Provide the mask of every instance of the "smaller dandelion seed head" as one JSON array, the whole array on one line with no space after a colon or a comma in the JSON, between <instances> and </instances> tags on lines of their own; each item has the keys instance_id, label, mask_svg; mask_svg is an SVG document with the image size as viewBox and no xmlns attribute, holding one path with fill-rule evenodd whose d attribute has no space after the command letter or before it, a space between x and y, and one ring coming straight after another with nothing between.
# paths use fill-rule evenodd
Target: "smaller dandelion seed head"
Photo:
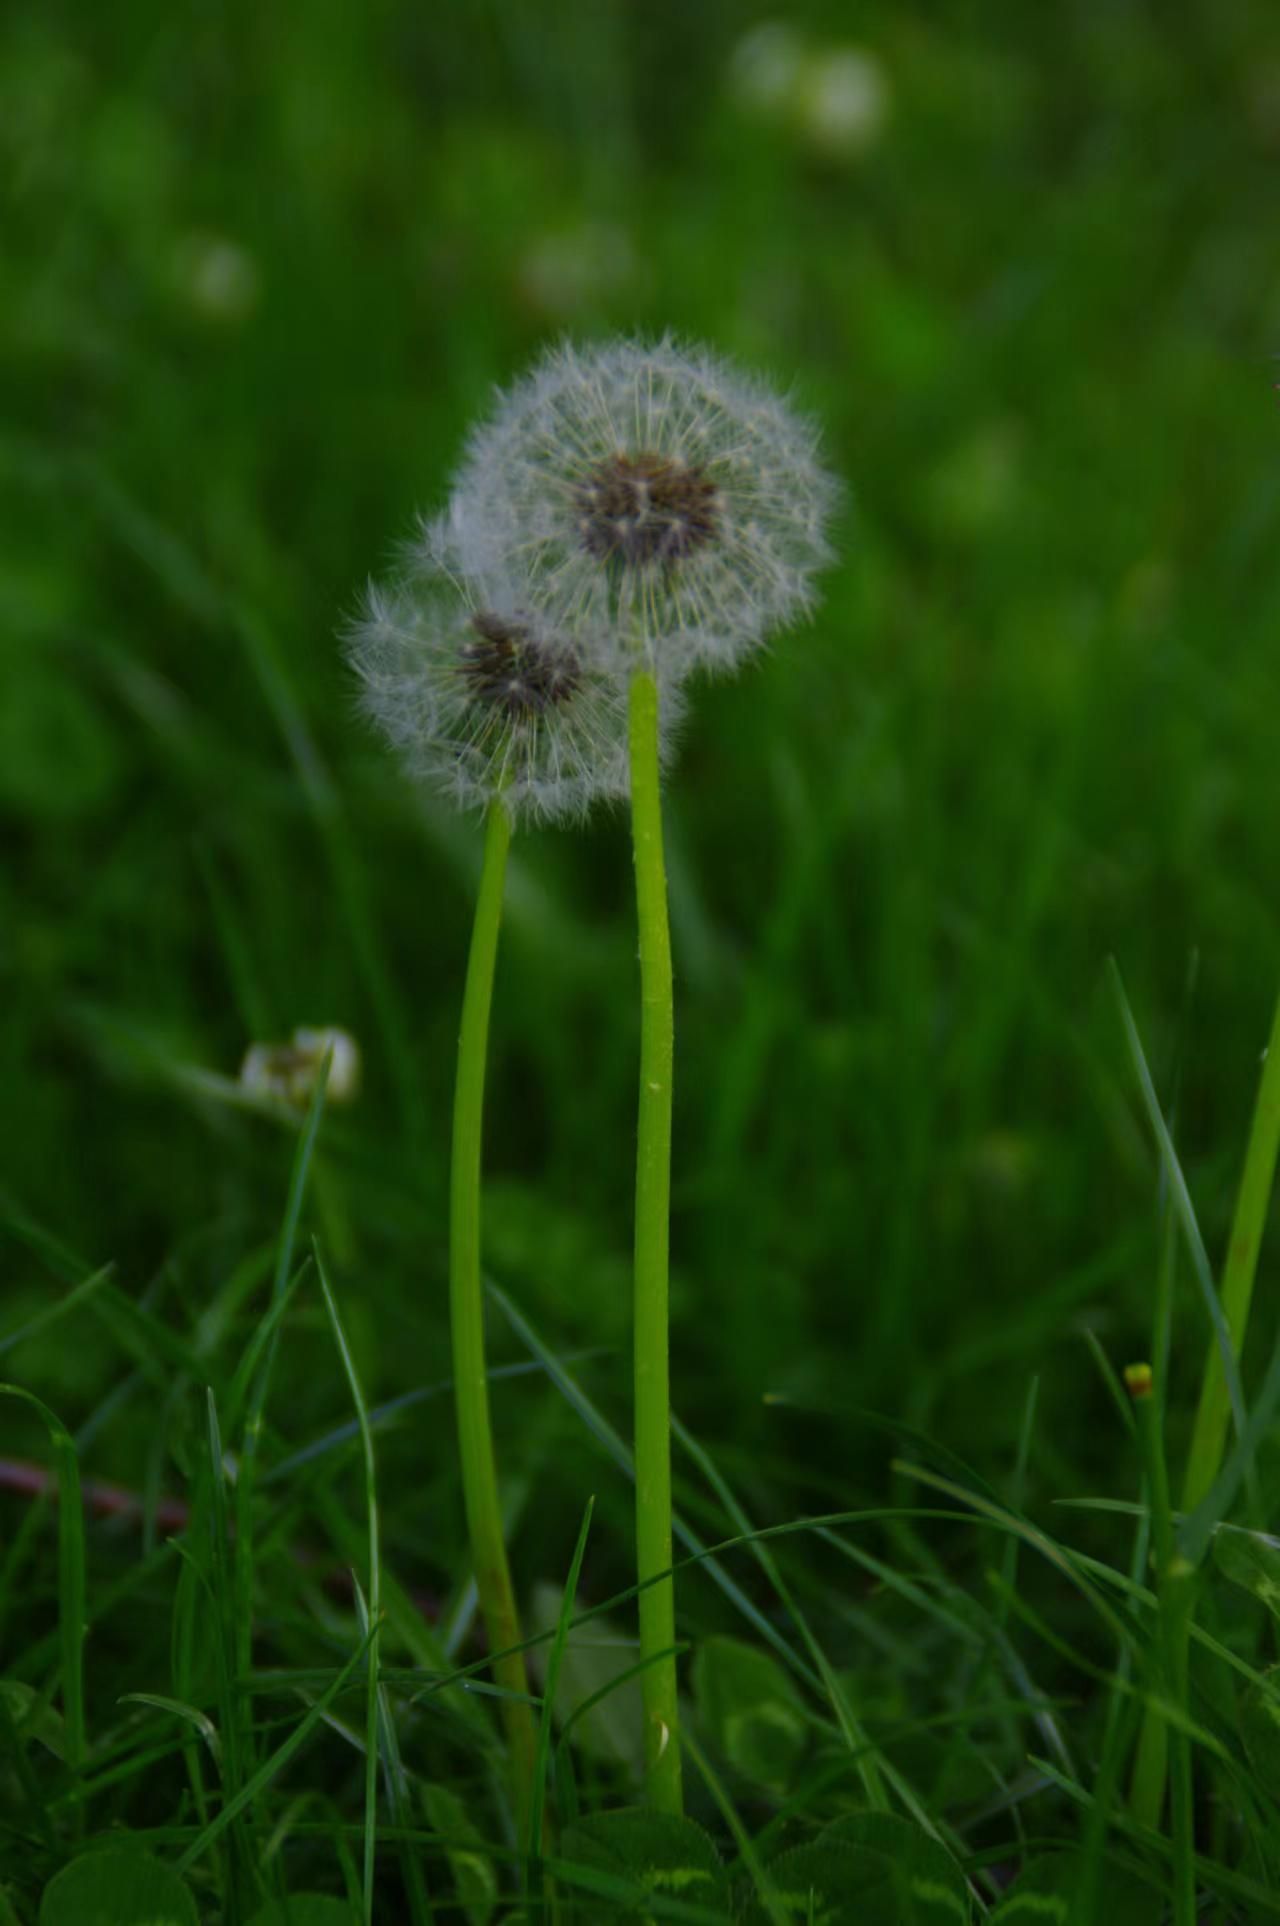
<instances>
[{"instance_id":1,"label":"smaller dandelion seed head","mask_svg":"<svg viewBox=\"0 0 1280 1926\"><path fill-rule=\"evenodd\" d=\"M485 807L499 796L516 821L580 818L596 801L622 799L628 794L627 693L604 640L576 630L572 637L523 605L513 587L490 578L481 589L461 571L451 532L440 522L425 529L399 577L389 585L372 584L347 639L348 657L359 678L361 707L413 776L465 806ZM677 722L678 693L663 687L664 752Z\"/></svg>"},{"instance_id":2,"label":"smaller dandelion seed head","mask_svg":"<svg viewBox=\"0 0 1280 1926\"><path fill-rule=\"evenodd\" d=\"M613 640L615 658L633 664L638 656L676 680L696 666L730 666L770 633L810 610L816 573L831 559L825 530L839 490L818 456L816 431L765 385L698 349L665 339L652 343L625 340L581 349L566 345L552 352L504 397L471 439L453 497L453 528L468 571L479 581L496 572L518 579L528 608L568 633Z\"/></svg>"},{"instance_id":3,"label":"smaller dandelion seed head","mask_svg":"<svg viewBox=\"0 0 1280 1926\"><path fill-rule=\"evenodd\" d=\"M554 650L538 640L527 623L482 608L470 617L471 635L463 640L459 654L459 671L474 701L504 710L514 726L529 725L570 702L582 684L582 672L575 653L567 646Z\"/></svg>"}]
</instances>

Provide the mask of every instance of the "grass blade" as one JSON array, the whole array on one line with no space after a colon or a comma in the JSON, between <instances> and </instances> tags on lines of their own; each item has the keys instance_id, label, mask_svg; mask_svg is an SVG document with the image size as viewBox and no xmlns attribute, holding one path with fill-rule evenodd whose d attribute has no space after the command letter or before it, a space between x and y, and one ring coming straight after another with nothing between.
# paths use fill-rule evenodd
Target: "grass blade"
<instances>
[{"instance_id":1,"label":"grass blade","mask_svg":"<svg viewBox=\"0 0 1280 1926\"><path fill-rule=\"evenodd\" d=\"M254 1578L253 1504L256 1491L257 1462L266 1404L279 1338L278 1320L264 1347L265 1355L249 1391L235 1493L236 1538L233 1570L235 1671L238 1676L247 1676L251 1670ZM273 1277L270 1309L278 1312L286 1296L306 1185L323 1112L332 1052L327 1052L320 1066L307 1117L295 1150Z\"/></svg>"},{"instance_id":2,"label":"grass blade","mask_svg":"<svg viewBox=\"0 0 1280 1926\"><path fill-rule=\"evenodd\" d=\"M819 1675L847 1746L856 1757L858 1772L871 1807L881 1810L888 1810L876 1754L853 1711L845 1691L784 1579L775 1558L765 1543L752 1538L752 1552L796 1626ZM672 1420L673 1433L695 1462L720 1499L732 1523L745 1535L753 1533L752 1523L709 1454L677 1417Z\"/></svg>"},{"instance_id":3,"label":"grass blade","mask_svg":"<svg viewBox=\"0 0 1280 1926\"><path fill-rule=\"evenodd\" d=\"M412 1810L408 1779L404 1769L388 1689L379 1682L377 1668L371 1658L369 1670L375 1686L374 1701L377 1713L374 1760L380 1755L393 1826L401 1841L401 1861L412 1926L428 1926L434 1916L427 1889L420 1856L407 1841L412 1829ZM378 1632L357 1579L355 1585L357 1612L362 1631L375 1649Z\"/></svg>"},{"instance_id":4,"label":"grass blade","mask_svg":"<svg viewBox=\"0 0 1280 1926\"><path fill-rule=\"evenodd\" d=\"M176 1871L186 1873L240 1815L269 1786L305 1743L354 1674L368 1650L372 1635L371 1627L354 1652L321 1695L310 1707L294 1731L245 1782L214 1819L203 1829L177 1862Z\"/></svg>"},{"instance_id":5,"label":"grass blade","mask_svg":"<svg viewBox=\"0 0 1280 1926\"><path fill-rule=\"evenodd\" d=\"M593 1495L588 1500L557 1617L555 1632L548 1656L537 1742L525 1847L531 1872L531 1883L536 1894L541 1883L539 1860L543 1834L548 1766L551 1750L553 1708L595 1502ZM538 1867L538 1876L532 1876L534 1867Z\"/></svg>"},{"instance_id":6,"label":"grass blade","mask_svg":"<svg viewBox=\"0 0 1280 1926\"><path fill-rule=\"evenodd\" d=\"M634 1460L627 1446L556 1356L533 1329L526 1318L500 1288L490 1283L487 1288L531 1353L539 1360L548 1376L628 1480L635 1480ZM677 1512L673 1517L673 1533L757 1632L799 1676L803 1677L820 1696L823 1691L822 1679L798 1654L717 1561L712 1552ZM760 1534L747 1533L733 1543L744 1542Z\"/></svg>"},{"instance_id":7,"label":"grass blade","mask_svg":"<svg viewBox=\"0 0 1280 1926\"><path fill-rule=\"evenodd\" d=\"M114 1262L110 1262L87 1276L82 1277L65 1296L26 1322L17 1329L0 1339L0 1357L30 1339L37 1337L70 1312L79 1307L96 1291L110 1279L115 1268Z\"/></svg>"},{"instance_id":8,"label":"grass blade","mask_svg":"<svg viewBox=\"0 0 1280 1926\"><path fill-rule=\"evenodd\" d=\"M1269 1210L1280 1143L1280 1004L1278 1000L1266 1052L1222 1278L1221 1307L1229 1334L1232 1362L1243 1353L1258 1259ZM1212 1346L1206 1359L1202 1389L1189 1450L1182 1508L1193 1512L1213 1484L1221 1464L1233 1400L1221 1352Z\"/></svg>"},{"instance_id":9,"label":"grass blade","mask_svg":"<svg viewBox=\"0 0 1280 1926\"><path fill-rule=\"evenodd\" d=\"M366 1720L366 1760L363 1900L365 1926L372 1926L377 1822L377 1774L379 1711L378 1658L382 1619L381 1596L381 1568L374 1446L369 1415L357 1372L317 1241L313 1239L312 1249L321 1290L357 1414L363 1453L368 1531L369 1586L367 1610L369 1625L368 1696Z\"/></svg>"},{"instance_id":10,"label":"grass blade","mask_svg":"<svg viewBox=\"0 0 1280 1926\"><path fill-rule=\"evenodd\" d=\"M19 1400L37 1413L48 1431L58 1485L59 1615L62 1690L67 1764L75 1774L83 1769L87 1746L83 1675L86 1598L84 1524L78 1456L72 1435L48 1406L24 1388L0 1383L0 1395Z\"/></svg>"},{"instance_id":11,"label":"grass blade","mask_svg":"<svg viewBox=\"0 0 1280 1926\"><path fill-rule=\"evenodd\" d=\"M1156 1139L1176 1216L1182 1228L1197 1285L1213 1328L1217 1351L1237 1435L1244 1435L1246 1420L1244 1398L1230 1329L1218 1294L1186 1181L1157 1094L1119 969L1113 957L1109 963L1113 987L1152 1133Z\"/></svg>"}]
</instances>

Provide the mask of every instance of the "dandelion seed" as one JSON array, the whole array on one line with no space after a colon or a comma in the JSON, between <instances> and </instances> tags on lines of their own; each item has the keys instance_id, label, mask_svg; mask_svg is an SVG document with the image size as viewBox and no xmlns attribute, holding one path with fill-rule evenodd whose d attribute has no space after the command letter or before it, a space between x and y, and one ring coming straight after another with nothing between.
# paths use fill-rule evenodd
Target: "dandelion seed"
<instances>
[{"instance_id":1,"label":"dandelion seed","mask_svg":"<svg viewBox=\"0 0 1280 1926\"><path fill-rule=\"evenodd\" d=\"M808 611L815 573L831 558L825 533L837 488L818 458L816 431L762 384L700 351L665 340L652 344L625 341L594 348L560 347L511 391L472 439L453 499L453 530L468 573L483 582L492 574L516 574L531 609L571 633L587 632L583 656L612 644L615 662L659 669L676 681L695 666L729 667L770 632Z\"/></svg>"},{"instance_id":2,"label":"dandelion seed","mask_svg":"<svg viewBox=\"0 0 1280 1926\"><path fill-rule=\"evenodd\" d=\"M460 805L484 807L499 797L514 821L581 817L594 801L624 798L628 792L626 694L616 675L600 665L610 649L588 633L568 634L522 606L514 590L492 574L481 595L460 571L449 535L438 525L427 529L404 576L390 587L370 586L363 614L348 637L348 655L361 680L361 706L415 777L441 789Z\"/></svg>"}]
</instances>

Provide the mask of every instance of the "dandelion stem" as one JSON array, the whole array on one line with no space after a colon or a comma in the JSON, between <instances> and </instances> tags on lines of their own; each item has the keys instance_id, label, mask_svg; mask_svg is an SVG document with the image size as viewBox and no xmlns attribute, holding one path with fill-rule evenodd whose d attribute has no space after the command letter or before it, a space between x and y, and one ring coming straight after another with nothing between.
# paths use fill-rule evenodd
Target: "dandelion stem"
<instances>
[{"instance_id":1,"label":"dandelion stem","mask_svg":"<svg viewBox=\"0 0 1280 1926\"><path fill-rule=\"evenodd\" d=\"M630 755L632 814L641 979L641 1030L636 1189L634 1301L634 1400L637 1566L642 1590L638 1599L648 1798L656 1809L679 1814L682 1810L681 1757L678 1737L673 1585L669 1576L672 1564L672 1531L668 1319L669 1214L674 1031L673 984L662 829L659 764L659 696L654 676L642 671L633 676L630 697Z\"/></svg>"},{"instance_id":2,"label":"dandelion stem","mask_svg":"<svg viewBox=\"0 0 1280 1926\"><path fill-rule=\"evenodd\" d=\"M536 1738L523 1655L519 1622L506 1554L488 1402L480 1257L482 1127L487 1046L507 855L511 833L510 818L500 798L494 798L487 812L484 854L463 1000L454 1109L450 1205L450 1300L455 1396L464 1498L478 1597L494 1659L493 1678L505 1695L500 1702L515 1783L522 1834L532 1793Z\"/></svg>"}]
</instances>

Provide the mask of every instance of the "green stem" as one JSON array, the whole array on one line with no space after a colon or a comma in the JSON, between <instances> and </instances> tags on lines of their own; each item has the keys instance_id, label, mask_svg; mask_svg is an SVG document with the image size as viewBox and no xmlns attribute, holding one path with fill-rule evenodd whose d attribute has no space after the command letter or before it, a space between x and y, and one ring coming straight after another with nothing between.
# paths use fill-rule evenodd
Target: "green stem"
<instances>
[{"instance_id":1,"label":"green stem","mask_svg":"<svg viewBox=\"0 0 1280 1926\"><path fill-rule=\"evenodd\" d=\"M1196 1926L1194 1781L1190 1737L1180 1724L1170 1731L1170 1830L1173 1852L1173 1926ZM1176 1551L1161 1584L1160 1603L1165 1664L1171 1697L1184 1716L1190 1711L1189 1650L1195 1579L1194 1568Z\"/></svg>"},{"instance_id":2,"label":"green stem","mask_svg":"<svg viewBox=\"0 0 1280 1926\"><path fill-rule=\"evenodd\" d=\"M450 1305L456 1410L464 1498L478 1597L494 1659L493 1678L504 1694L500 1704L514 1775L522 1837L532 1797L536 1736L523 1653L518 1650L521 1635L505 1547L488 1401L481 1273L481 1158L486 1055L510 827L507 809L495 798L488 811L483 863L463 1000L454 1109L450 1203Z\"/></svg>"},{"instance_id":3,"label":"green stem","mask_svg":"<svg viewBox=\"0 0 1280 1926\"><path fill-rule=\"evenodd\" d=\"M634 1402L637 1570L642 1590L638 1598L648 1799L656 1809L678 1814L682 1811L681 1756L678 1736L673 1585L669 1576L672 1564L671 1448L668 1353L668 1279L671 1134L674 1039L673 984L661 815L657 684L649 672L633 676L630 699L631 796L641 980L641 1030L636 1189L634 1303Z\"/></svg>"},{"instance_id":4,"label":"green stem","mask_svg":"<svg viewBox=\"0 0 1280 1926\"><path fill-rule=\"evenodd\" d=\"M1156 1642L1162 1661L1158 1669L1163 1679L1165 1651L1163 1589L1172 1552L1173 1534L1167 1471L1161 1432L1163 1386L1157 1388L1150 1366L1140 1364L1127 1367L1124 1380L1130 1393L1142 1465L1161 1627ZM1131 1811L1138 1823L1154 1831L1159 1826L1164 1805L1168 1758L1168 1723L1160 1711L1148 1703L1135 1755L1130 1792Z\"/></svg>"},{"instance_id":5,"label":"green stem","mask_svg":"<svg viewBox=\"0 0 1280 1926\"><path fill-rule=\"evenodd\" d=\"M1195 1926L1194 1793L1190 1743L1183 1723L1189 1712L1189 1643L1194 1581L1194 1570L1177 1552L1161 1423L1162 1402L1149 1367L1141 1364L1127 1367L1124 1378L1130 1392L1142 1459L1156 1570L1158 1613L1156 1676L1182 1719L1172 1725L1151 1707L1145 1722L1136 1758L1131 1804L1139 1823L1156 1829L1163 1808L1167 1767L1171 1783L1170 1827L1173 1851L1174 1926Z\"/></svg>"},{"instance_id":6,"label":"green stem","mask_svg":"<svg viewBox=\"0 0 1280 1926\"><path fill-rule=\"evenodd\" d=\"M1278 1001L1264 1064L1225 1265L1221 1290L1222 1308L1237 1359L1242 1353L1262 1235L1265 1227L1280 1143L1280 1005ZM1190 1514L1212 1486L1220 1469L1230 1416L1230 1400L1219 1346L1211 1341L1188 1459L1182 1509Z\"/></svg>"}]
</instances>

